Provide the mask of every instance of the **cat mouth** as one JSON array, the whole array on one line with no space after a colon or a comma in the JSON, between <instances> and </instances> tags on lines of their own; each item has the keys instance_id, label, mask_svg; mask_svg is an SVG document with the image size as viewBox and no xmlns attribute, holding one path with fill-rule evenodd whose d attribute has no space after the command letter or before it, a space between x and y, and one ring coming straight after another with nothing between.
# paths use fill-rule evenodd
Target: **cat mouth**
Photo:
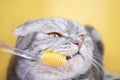
<instances>
[{"instance_id":1,"label":"cat mouth","mask_svg":"<svg viewBox=\"0 0 120 80\"><path fill-rule=\"evenodd\" d=\"M72 59L72 58L78 54L80 53L78 52L74 54L69 56L64 54L59 53L61 52L47 51L43 51L42 50L41 55L39 59L41 62L42 60L42 63L47 65L54 66L65 66L67 64L68 60Z\"/></svg>"},{"instance_id":2,"label":"cat mouth","mask_svg":"<svg viewBox=\"0 0 120 80\"><path fill-rule=\"evenodd\" d=\"M77 55L81 53L78 52L70 56L66 56L66 59L69 60L76 56Z\"/></svg>"}]
</instances>

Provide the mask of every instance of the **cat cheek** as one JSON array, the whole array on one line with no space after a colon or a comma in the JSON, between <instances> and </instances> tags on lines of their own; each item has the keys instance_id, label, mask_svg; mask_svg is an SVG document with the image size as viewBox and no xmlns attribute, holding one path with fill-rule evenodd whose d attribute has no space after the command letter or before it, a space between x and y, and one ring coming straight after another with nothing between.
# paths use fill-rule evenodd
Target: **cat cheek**
<instances>
[{"instance_id":1,"label":"cat cheek","mask_svg":"<svg viewBox=\"0 0 120 80\"><path fill-rule=\"evenodd\" d=\"M90 49L88 48L83 44L81 48L80 47L79 52L83 55L88 54L90 52L88 50Z\"/></svg>"},{"instance_id":2,"label":"cat cheek","mask_svg":"<svg viewBox=\"0 0 120 80\"><path fill-rule=\"evenodd\" d=\"M69 44L71 45L62 46L64 45L59 46L54 49L54 51L58 52L62 52L64 54L68 55L72 55L78 52L78 48L77 45L73 44Z\"/></svg>"}]
</instances>

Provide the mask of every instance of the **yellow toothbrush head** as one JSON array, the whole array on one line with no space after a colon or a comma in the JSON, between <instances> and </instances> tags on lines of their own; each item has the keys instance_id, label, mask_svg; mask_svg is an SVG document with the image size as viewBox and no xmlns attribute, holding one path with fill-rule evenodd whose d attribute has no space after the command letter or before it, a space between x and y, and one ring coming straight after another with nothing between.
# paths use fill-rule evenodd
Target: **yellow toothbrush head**
<instances>
[{"instance_id":1,"label":"yellow toothbrush head","mask_svg":"<svg viewBox=\"0 0 120 80\"><path fill-rule=\"evenodd\" d=\"M67 64L66 55L62 54L58 53L60 52L48 51L43 51L42 54L41 59L43 63L51 66L63 66Z\"/></svg>"}]
</instances>

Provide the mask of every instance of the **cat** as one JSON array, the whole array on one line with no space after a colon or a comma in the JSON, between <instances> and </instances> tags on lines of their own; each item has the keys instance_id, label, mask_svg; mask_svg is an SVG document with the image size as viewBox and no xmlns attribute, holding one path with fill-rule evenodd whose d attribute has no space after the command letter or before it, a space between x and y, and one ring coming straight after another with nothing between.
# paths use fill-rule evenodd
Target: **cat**
<instances>
[{"instance_id":1,"label":"cat","mask_svg":"<svg viewBox=\"0 0 120 80\"><path fill-rule=\"evenodd\" d=\"M34 56L35 60L25 58L14 55L11 59L8 67L7 74L7 80L105 80L103 63L104 47L102 40L98 32L92 27L88 25L84 26L80 25L74 21L66 19L60 18L45 18L43 19L35 20L26 22L14 30L14 32L18 37L16 44L16 49L19 49L19 51L15 51L17 54L22 53L20 54L30 55ZM43 51L51 51L58 52L65 55L66 56L67 63L63 66L54 66L48 65L43 63L40 56L41 56Z\"/></svg>"}]
</instances>

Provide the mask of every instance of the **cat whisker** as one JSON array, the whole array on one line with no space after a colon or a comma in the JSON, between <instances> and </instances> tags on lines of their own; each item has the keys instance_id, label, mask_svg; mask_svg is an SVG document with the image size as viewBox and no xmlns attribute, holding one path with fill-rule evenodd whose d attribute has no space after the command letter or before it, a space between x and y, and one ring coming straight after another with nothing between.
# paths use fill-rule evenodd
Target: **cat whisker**
<instances>
[{"instance_id":1,"label":"cat whisker","mask_svg":"<svg viewBox=\"0 0 120 80\"><path fill-rule=\"evenodd\" d=\"M93 56L94 56L102 58L102 55L98 54L93 54Z\"/></svg>"},{"instance_id":2,"label":"cat whisker","mask_svg":"<svg viewBox=\"0 0 120 80\"><path fill-rule=\"evenodd\" d=\"M94 54L92 55L88 55L88 54L90 53L86 54L87 56L88 57L90 57L87 59L91 59L93 63L94 62L97 66L98 65L103 71L104 69L101 64L96 61L95 59L96 58L100 60L101 61L102 61L101 56L99 54L95 56ZM94 58L94 57L95 57L95 58Z\"/></svg>"},{"instance_id":3,"label":"cat whisker","mask_svg":"<svg viewBox=\"0 0 120 80\"><path fill-rule=\"evenodd\" d=\"M88 59L96 69L100 74L102 77L103 75L103 74L102 69L104 71L104 68L102 67L103 66L94 60L96 59L92 58L90 60L90 55L87 55L87 57L89 57ZM98 76L100 77L99 74ZM102 70L100 70L101 68ZM99 68L100 68L100 69L99 70Z\"/></svg>"},{"instance_id":4,"label":"cat whisker","mask_svg":"<svg viewBox=\"0 0 120 80\"><path fill-rule=\"evenodd\" d=\"M97 56L93 55L93 58L97 59L101 61L103 60L103 59Z\"/></svg>"},{"instance_id":5,"label":"cat whisker","mask_svg":"<svg viewBox=\"0 0 120 80\"><path fill-rule=\"evenodd\" d=\"M32 64L25 72L23 76L23 78L24 80L27 74L33 66Z\"/></svg>"},{"instance_id":6,"label":"cat whisker","mask_svg":"<svg viewBox=\"0 0 120 80\"><path fill-rule=\"evenodd\" d=\"M103 70L104 70L104 69L101 64L100 64L93 59L91 60L97 65Z\"/></svg>"},{"instance_id":7,"label":"cat whisker","mask_svg":"<svg viewBox=\"0 0 120 80\"><path fill-rule=\"evenodd\" d=\"M100 75L103 76L103 73L93 61L92 64L94 67L95 69L96 67L96 70L101 74L97 76L101 77L100 76Z\"/></svg>"},{"instance_id":8,"label":"cat whisker","mask_svg":"<svg viewBox=\"0 0 120 80\"><path fill-rule=\"evenodd\" d=\"M92 60L95 65L98 65L96 68L97 68L97 71L99 71L100 72L100 74L102 76L104 75L102 71L104 71L105 69L103 68L102 65L97 62L95 60ZM98 67L100 67L98 68ZM103 69L101 70L101 69ZM100 68L100 69L99 68Z\"/></svg>"},{"instance_id":9,"label":"cat whisker","mask_svg":"<svg viewBox=\"0 0 120 80\"><path fill-rule=\"evenodd\" d=\"M105 69L101 66L103 65L101 65L94 59L95 58L89 55L86 56L89 57L90 57L92 61L94 63L99 66L103 71ZM93 58L91 58L91 57L92 57ZM89 58L88 57L88 59L89 59Z\"/></svg>"},{"instance_id":10,"label":"cat whisker","mask_svg":"<svg viewBox=\"0 0 120 80\"><path fill-rule=\"evenodd\" d=\"M103 74L102 69L104 71L104 67L103 69L102 64L98 63L95 59L94 57L95 57L101 61L102 61L99 57L102 57L100 56L98 57L98 56L89 55L89 53L87 54L82 55L89 60L89 61L96 69L100 74L99 76L98 74L99 78L101 74L102 77L103 75ZM100 70L101 68L102 70Z\"/></svg>"}]
</instances>

